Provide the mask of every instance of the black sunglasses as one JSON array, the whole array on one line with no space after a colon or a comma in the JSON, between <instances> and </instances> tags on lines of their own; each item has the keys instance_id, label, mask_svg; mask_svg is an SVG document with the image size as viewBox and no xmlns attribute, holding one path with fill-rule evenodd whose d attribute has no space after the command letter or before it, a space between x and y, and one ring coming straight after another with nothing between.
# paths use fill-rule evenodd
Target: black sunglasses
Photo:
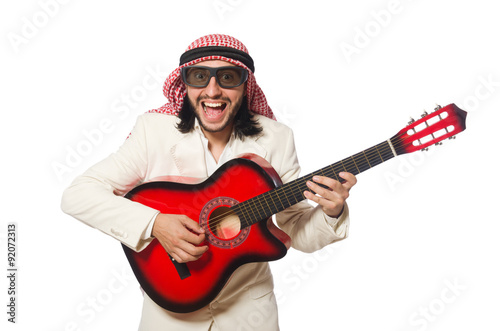
<instances>
[{"instance_id":1,"label":"black sunglasses","mask_svg":"<svg viewBox=\"0 0 500 331\"><path fill-rule=\"evenodd\" d=\"M194 87L207 87L212 77L214 77L221 88L233 88L241 85L248 79L248 71L243 68L234 66L216 67L195 66L181 67L181 76L184 83L189 86Z\"/></svg>"}]
</instances>

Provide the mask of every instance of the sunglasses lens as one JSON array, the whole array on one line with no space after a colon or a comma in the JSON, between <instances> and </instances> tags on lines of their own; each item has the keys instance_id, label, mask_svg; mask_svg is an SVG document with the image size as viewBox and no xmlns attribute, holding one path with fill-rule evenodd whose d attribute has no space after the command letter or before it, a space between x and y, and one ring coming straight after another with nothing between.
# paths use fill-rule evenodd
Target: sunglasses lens
<instances>
[{"instance_id":1,"label":"sunglasses lens","mask_svg":"<svg viewBox=\"0 0 500 331\"><path fill-rule=\"evenodd\" d=\"M243 81L243 71L239 69L235 68L227 68L223 69L218 69L217 74L218 81L221 87L235 87L240 85Z\"/></svg>"},{"instance_id":2,"label":"sunglasses lens","mask_svg":"<svg viewBox=\"0 0 500 331\"><path fill-rule=\"evenodd\" d=\"M208 69L202 68L193 67L189 67L184 69L185 71L184 79L186 84L197 87L203 87L207 85L210 79L210 73Z\"/></svg>"},{"instance_id":3,"label":"sunglasses lens","mask_svg":"<svg viewBox=\"0 0 500 331\"><path fill-rule=\"evenodd\" d=\"M210 68L198 66L190 66L182 69L182 78L186 84L195 87L204 87L208 85L211 77L215 75L217 81L221 87L228 88L237 87L247 80L247 71L242 68L234 67Z\"/></svg>"}]
</instances>

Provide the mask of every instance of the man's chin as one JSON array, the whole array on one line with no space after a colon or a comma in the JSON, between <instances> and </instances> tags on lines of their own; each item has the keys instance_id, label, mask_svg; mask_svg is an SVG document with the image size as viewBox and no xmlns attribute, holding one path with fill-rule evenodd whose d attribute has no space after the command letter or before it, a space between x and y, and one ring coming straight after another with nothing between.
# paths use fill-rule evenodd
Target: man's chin
<instances>
[{"instance_id":1,"label":"man's chin","mask_svg":"<svg viewBox=\"0 0 500 331\"><path fill-rule=\"evenodd\" d=\"M204 131L214 133L224 131L229 125L229 121L228 121L221 123L206 123L198 119L200 125Z\"/></svg>"},{"instance_id":2,"label":"man's chin","mask_svg":"<svg viewBox=\"0 0 500 331\"><path fill-rule=\"evenodd\" d=\"M195 115L198 121L198 122L204 131L213 133L222 131L227 128L230 122L230 119L225 118L221 118L221 120L219 121L212 121L209 119L205 119L202 114L201 116L198 112L195 112Z\"/></svg>"}]
</instances>

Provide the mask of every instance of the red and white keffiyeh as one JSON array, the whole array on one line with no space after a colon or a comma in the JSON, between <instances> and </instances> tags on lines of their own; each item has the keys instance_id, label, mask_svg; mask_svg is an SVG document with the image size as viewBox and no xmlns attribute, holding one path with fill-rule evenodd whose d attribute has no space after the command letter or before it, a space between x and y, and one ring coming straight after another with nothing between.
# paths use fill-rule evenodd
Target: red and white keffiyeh
<instances>
[{"instance_id":1,"label":"red and white keffiyeh","mask_svg":"<svg viewBox=\"0 0 500 331\"><path fill-rule=\"evenodd\" d=\"M202 61L209 60L223 60L242 67L246 69L249 74L247 82L247 94L248 108L253 112L275 120L275 117L267 102L266 98L263 92L256 82L254 74L250 68L242 62L233 58L227 57L220 55L211 55L205 51L205 56L194 59L181 65L172 72L167 78L163 87L163 93L169 102L157 109L150 110L149 112L177 115L182 107L186 91L185 85L181 79L180 70L182 67L189 66ZM186 50L186 52L203 47L218 46L232 48L248 54L248 51L245 45L235 38L227 35L219 34L212 34L200 38L191 43Z\"/></svg>"}]
</instances>

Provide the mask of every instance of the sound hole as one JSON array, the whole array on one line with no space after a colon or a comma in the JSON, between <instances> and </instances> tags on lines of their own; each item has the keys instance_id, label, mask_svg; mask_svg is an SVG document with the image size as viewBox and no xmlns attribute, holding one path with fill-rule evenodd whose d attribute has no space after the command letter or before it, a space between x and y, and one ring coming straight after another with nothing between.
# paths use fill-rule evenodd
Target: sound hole
<instances>
[{"instance_id":1,"label":"sound hole","mask_svg":"<svg viewBox=\"0 0 500 331\"><path fill-rule=\"evenodd\" d=\"M211 233L216 237L223 240L229 240L235 238L240 233L241 227L240 219L229 207L225 206L221 206L221 207L214 209L209 218L208 222Z\"/></svg>"},{"instance_id":2,"label":"sound hole","mask_svg":"<svg viewBox=\"0 0 500 331\"><path fill-rule=\"evenodd\" d=\"M200 226L205 229L208 235L207 237L210 244L216 247L226 249L233 249L244 243L251 230L250 225L242 229L239 217L232 211L230 207L235 205L239 202L233 198L225 197L217 197L207 202L200 212L199 221Z\"/></svg>"}]
</instances>

